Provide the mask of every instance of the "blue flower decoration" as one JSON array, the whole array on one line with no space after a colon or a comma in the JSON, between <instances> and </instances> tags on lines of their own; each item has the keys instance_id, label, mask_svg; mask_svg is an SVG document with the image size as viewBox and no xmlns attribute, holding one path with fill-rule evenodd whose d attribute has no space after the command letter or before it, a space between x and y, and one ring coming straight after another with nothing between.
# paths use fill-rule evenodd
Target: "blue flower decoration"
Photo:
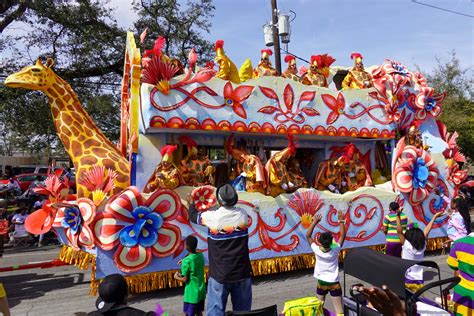
<instances>
[{"instance_id":1,"label":"blue flower decoration","mask_svg":"<svg viewBox=\"0 0 474 316\"><path fill-rule=\"evenodd\" d=\"M69 228L71 230L72 234L76 235L79 232L82 221L82 216L81 218L80 210L76 207L69 207L64 210L64 218L61 223L61 226L65 228Z\"/></svg>"},{"instance_id":2,"label":"blue flower decoration","mask_svg":"<svg viewBox=\"0 0 474 316\"><path fill-rule=\"evenodd\" d=\"M146 248L154 245L158 239L158 230L163 226L163 219L160 214L153 212L153 210L145 206L138 206L131 213L135 220L135 223L122 229L119 234L120 243L125 247L132 247L139 245Z\"/></svg>"},{"instance_id":3,"label":"blue flower decoration","mask_svg":"<svg viewBox=\"0 0 474 316\"><path fill-rule=\"evenodd\" d=\"M427 111L431 111L436 105L436 100L434 98L430 97L431 98L427 98L425 104L425 110Z\"/></svg>"},{"instance_id":4,"label":"blue flower decoration","mask_svg":"<svg viewBox=\"0 0 474 316\"><path fill-rule=\"evenodd\" d=\"M409 72L408 71L403 65L396 63L392 63L392 66L397 73L403 76L409 76Z\"/></svg>"},{"instance_id":5,"label":"blue flower decoration","mask_svg":"<svg viewBox=\"0 0 474 316\"><path fill-rule=\"evenodd\" d=\"M415 166L413 172L413 187L416 189L420 188L418 187L424 188L426 184L428 177L429 173L428 166L427 168L423 158L419 157L420 158L417 158Z\"/></svg>"}]
</instances>

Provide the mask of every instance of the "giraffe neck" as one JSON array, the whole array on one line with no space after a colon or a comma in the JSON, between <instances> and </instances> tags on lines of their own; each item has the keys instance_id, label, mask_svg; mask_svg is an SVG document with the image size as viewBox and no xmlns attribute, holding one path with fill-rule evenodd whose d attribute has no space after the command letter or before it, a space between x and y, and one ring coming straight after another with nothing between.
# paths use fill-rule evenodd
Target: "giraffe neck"
<instances>
[{"instance_id":1,"label":"giraffe neck","mask_svg":"<svg viewBox=\"0 0 474 316\"><path fill-rule=\"evenodd\" d=\"M91 118L81 105L75 93L67 82L56 75L54 82L46 92L50 103L53 119L58 135L63 143L66 150L74 161L80 159L83 155L87 154L87 148L93 146L99 146L108 151L112 151L120 154L115 145L100 131Z\"/></svg>"}]
</instances>

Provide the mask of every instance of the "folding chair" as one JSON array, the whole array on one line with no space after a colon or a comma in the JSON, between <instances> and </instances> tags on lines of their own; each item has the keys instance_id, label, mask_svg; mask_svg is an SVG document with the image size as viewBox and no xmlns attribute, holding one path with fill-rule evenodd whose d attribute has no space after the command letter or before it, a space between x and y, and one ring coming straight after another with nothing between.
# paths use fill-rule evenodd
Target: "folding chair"
<instances>
[{"instance_id":1,"label":"folding chair","mask_svg":"<svg viewBox=\"0 0 474 316\"><path fill-rule=\"evenodd\" d=\"M459 282L460 278L458 277L441 280L441 276L439 267L434 261L420 261L406 260L382 254L367 248L357 248L351 250L346 256L344 263L344 309L350 311L355 315L381 315L376 311L372 310L362 305L357 299L351 288L350 296L346 295L346 274L350 275L375 286L380 287L385 284L396 294L403 300L406 300L406 304L407 316L415 315L416 306L418 302L426 305L426 303L437 309L438 314L448 309L447 302L447 291L442 289L442 285L449 284L447 289L451 288ZM405 285L405 278L406 270L415 264L421 266L430 267L436 269L438 273L438 281L426 284L419 290L411 295L407 296ZM437 306L437 304L421 297L421 294L434 287L439 287L440 295L442 298L442 306Z\"/></svg>"}]
</instances>

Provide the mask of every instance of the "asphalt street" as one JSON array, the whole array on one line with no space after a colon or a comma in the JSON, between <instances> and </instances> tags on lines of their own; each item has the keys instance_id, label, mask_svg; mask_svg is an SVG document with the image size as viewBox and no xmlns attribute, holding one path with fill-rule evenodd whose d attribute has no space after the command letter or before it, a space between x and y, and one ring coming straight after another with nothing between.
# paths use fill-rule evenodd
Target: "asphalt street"
<instances>
[{"instance_id":1,"label":"asphalt street","mask_svg":"<svg viewBox=\"0 0 474 316\"><path fill-rule=\"evenodd\" d=\"M90 271L83 271L73 266L63 266L46 269L34 269L0 273L0 281L4 283L13 315L82 315L95 309L94 305L96 298L88 294L89 290ZM253 308L260 308L274 304L278 304L278 311L282 310L285 301L296 298L315 295L315 281L312 268L299 271L255 278L253 285ZM161 290L129 298L130 306L153 312L158 302L172 315L182 315L182 308L183 288ZM43 248L31 248L20 250L8 249L0 261L0 267L11 266L55 259L59 251L58 247L52 247ZM446 263L446 255L429 255L424 259L436 261L441 268L442 278L452 277L452 272ZM435 274L429 271L425 273L425 280L432 279ZM347 285L358 283L353 277L347 279ZM433 298L440 295L433 290L426 296ZM329 298L326 302L326 308L332 309ZM231 310L231 306L229 301L227 310Z\"/></svg>"}]
</instances>

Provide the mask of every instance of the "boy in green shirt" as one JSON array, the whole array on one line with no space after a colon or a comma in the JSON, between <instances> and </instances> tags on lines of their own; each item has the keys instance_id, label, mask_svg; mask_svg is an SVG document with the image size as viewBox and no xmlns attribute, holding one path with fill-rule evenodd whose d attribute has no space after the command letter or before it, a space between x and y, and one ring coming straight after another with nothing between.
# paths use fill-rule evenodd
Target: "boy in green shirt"
<instances>
[{"instance_id":1,"label":"boy in green shirt","mask_svg":"<svg viewBox=\"0 0 474 316\"><path fill-rule=\"evenodd\" d=\"M186 248L189 253L181 262L181 273L177 272L175 273L174 278L179 281L185 283L184 299L183 312L188 316L194 316L196 315L201 316L204 309L204 305L206 293L206 287L204 281L204 269L205 263L203 254L196 252L198 241L196 237L191 235L186 238Z\"/></svg>"}]
</instances>

